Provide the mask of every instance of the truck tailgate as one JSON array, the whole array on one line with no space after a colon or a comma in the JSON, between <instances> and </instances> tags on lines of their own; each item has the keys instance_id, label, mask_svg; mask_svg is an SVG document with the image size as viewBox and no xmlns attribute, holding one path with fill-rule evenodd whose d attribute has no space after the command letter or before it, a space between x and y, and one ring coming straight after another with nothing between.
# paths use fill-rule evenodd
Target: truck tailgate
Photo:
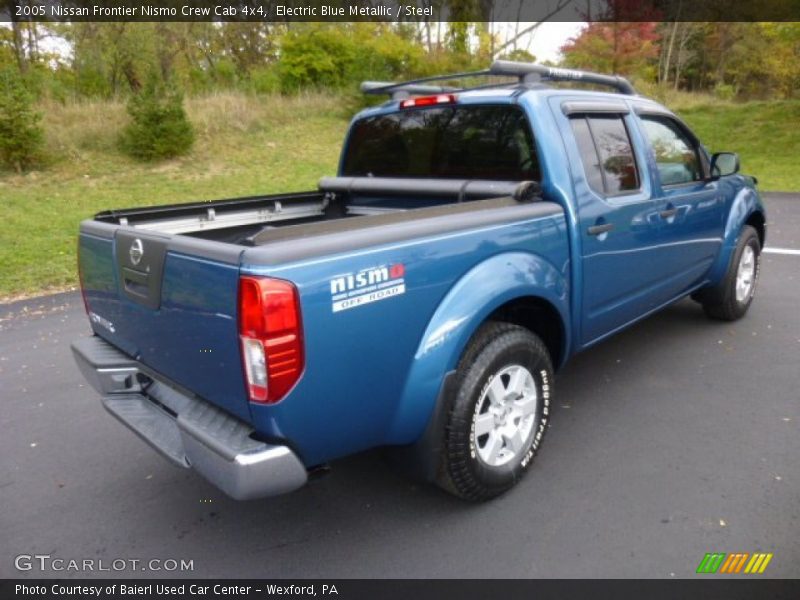
<instances>
[{"instance_id":1,"label":"truck tailgate","mask_svg":"<svg viewBox=\"0 0 800 600\"><path fill-rule=\"evenodd\" d=\"M82 282L93 331L125 353L187 390L245 420L249 420L249 408L243 376L237 322L237 303L240 247L179 236L169 236L91 221L82 223L79 245L79 262Z\"/></svg>"}]
</instances>

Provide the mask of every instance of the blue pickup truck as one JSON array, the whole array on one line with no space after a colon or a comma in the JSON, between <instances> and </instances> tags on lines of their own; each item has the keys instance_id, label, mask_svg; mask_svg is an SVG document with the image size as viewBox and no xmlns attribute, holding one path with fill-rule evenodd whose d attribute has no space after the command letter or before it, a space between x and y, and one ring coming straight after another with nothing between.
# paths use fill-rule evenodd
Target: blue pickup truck
<instances>
[{"instance_id":1,"label":"blue pickup truck","mask_svg":"<svg viewBox=\"0 0 800 600\"><path fill-rule=\"evenodd\" d=\"M355 115L345 141L337 177L322 178L316 191L103 212L80 224L79 271L86 309L94 336L78 339L72 346L80 370L101 395L105 408L177 466L194 469L233 498L250 499L298 489L334 459L375 447L390 447L396 459L411 472L466 500L486 500L509 490L529 468L551 420L555 373L570 356L690 294L713 319L735 320L745 315L753 299L765 237L765 212L753 178L741 174L735 153L709 154L686 125L662 105L640 96L620 77L497 60L488 70L399 83L366 83L364 92L389 95L389 100ZM481 83L454 87L455 80Z\"/></svg>"}]
</instances>

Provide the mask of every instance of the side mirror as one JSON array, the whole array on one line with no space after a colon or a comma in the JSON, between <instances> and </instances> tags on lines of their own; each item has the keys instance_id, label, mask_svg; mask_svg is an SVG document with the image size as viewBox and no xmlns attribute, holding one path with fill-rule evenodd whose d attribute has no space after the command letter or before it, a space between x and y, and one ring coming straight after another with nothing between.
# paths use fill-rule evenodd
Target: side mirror
<instances>
[{"instance_id":1,"label":"side mirror","mask_svg":"<svg viewBox=\"0 0 800 600\"><path fill-rule=\"evenodd\" d=\"M740 168L740 162L737 154L730 152L721 152L712 154L710 166L711 179L715 180L721 177L731 175L737 173Z\"/></svg>"}]
</instances>

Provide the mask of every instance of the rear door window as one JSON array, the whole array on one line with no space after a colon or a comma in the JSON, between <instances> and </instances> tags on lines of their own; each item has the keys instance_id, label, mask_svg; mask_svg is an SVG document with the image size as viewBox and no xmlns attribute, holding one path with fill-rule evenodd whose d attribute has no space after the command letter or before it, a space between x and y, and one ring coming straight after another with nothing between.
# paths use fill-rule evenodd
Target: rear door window
<instances>
[{"instance_id":1,"label":"rear door window","mask_svg":"<svg viewBox=\"0 0 800 600\"><path fill-rule=\"evenodd\" d=\"M589 115L571 118L571 124L582 159L589 187L600 195L611 196L634 192L640 189L640 178L629 135L623 117L618 115Z\"/></svg>"},{"instance_id":2,"label":"rear door window","mask_svg":"<svg viewBox=\"0 0 800 600\"><path fill-rule=\"evenodd\" d=\"M517 105L464 105L402 110L394 113L361 119L353 125L343 161L343 176L358 176L503 180L515 181L530 180L542 180L532 132L525 114Z\"/></svg>"}]
</instances>

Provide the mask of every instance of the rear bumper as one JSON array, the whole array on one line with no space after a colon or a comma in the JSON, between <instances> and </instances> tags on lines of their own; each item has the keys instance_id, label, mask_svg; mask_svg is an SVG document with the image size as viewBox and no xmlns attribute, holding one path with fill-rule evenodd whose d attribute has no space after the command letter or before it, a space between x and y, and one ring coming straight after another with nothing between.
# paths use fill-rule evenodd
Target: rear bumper
<instances>
[{"instance_id":1,"label":"rear bumper","mask_svg":"<svg viewBox=\"0 0 800 600\"><path fill-rule=\"evenodd\" d=\"M72 350L79 368L90 384L101 394L104 408L177 466L194 469L231 497L242 500L270 496L291 491L307 483L307 470L297 456L286 446L269 444L252 438L253 427L209 403L178 388L140 363L128 357L97 336L80 339L72 344Z\"/></svg>"}]
</instances>

